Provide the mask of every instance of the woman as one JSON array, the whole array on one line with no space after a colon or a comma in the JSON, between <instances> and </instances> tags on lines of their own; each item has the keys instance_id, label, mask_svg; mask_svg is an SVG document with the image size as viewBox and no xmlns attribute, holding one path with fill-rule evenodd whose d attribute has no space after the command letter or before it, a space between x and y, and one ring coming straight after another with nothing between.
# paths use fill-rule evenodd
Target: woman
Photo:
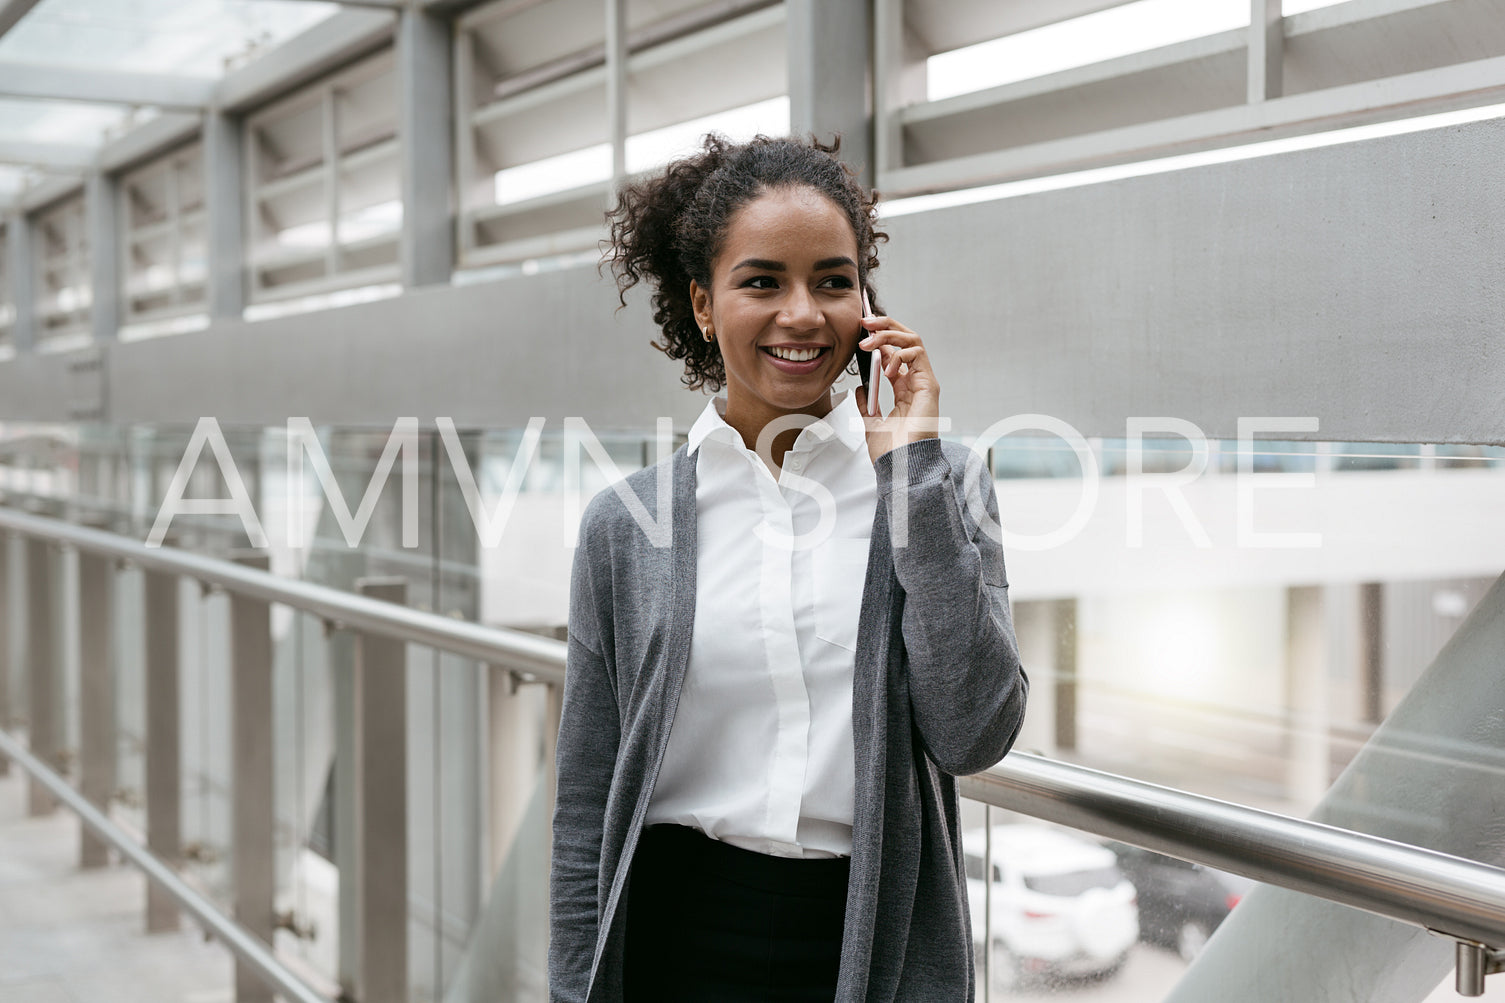
<instances>
[{"instance_id":1,"label":"woman","mask_svg":"<svg viewBox=\"0 0 1505 1003\"><path fill-rule=\"evenodd\" d=\"M739 145L709 136L701 153L619 193L609 253L621 291L649 281L664 353L685 363L685 384L727 392L710 402L666 471L651 467L626 479L649 518L662 525L657 476L672 478L669 539L657 539L616 491L602 491L586 508L573 570L567 676L559 744L551 899L550 998L559 1001L964 1000L973 998L973 966L954 777L989 767L1006 753L1022 722L1026 689L1012 628L992 484L972 450L936 437L940 389L919 335L886 316L862 316L867 276L876 263L875 200L823 144L762 137ZM836 396L831 389L860 350L878 351L895 402L888 414L867 416L868 388Z\"/></svg>"}]
</instances>

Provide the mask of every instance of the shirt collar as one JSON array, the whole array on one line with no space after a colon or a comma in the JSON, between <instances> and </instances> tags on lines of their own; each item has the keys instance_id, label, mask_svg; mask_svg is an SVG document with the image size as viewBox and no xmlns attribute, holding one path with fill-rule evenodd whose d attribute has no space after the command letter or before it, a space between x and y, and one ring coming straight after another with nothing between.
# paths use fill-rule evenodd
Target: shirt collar
<instances>
[{"instance_id":1,"label":"shirt collar","mask_svg":"<svg viewBox=\"0 0 1505 1003\"><path fill-rule=\"evenodd\" d=\"M825 441L838 441L854 452L865 449L866 433L855 400L855 396L849 389L834 397L832 407L825 417L818 419L800 433L794 448L798 450L810 450ZM739 433L723 419L728 400L721 395L710 399L688 434L688 452L694 454L702 442L710 439L741 448L745 448ZM831 432L817 440L828 427Z\"/></svg>"}]
</instances>

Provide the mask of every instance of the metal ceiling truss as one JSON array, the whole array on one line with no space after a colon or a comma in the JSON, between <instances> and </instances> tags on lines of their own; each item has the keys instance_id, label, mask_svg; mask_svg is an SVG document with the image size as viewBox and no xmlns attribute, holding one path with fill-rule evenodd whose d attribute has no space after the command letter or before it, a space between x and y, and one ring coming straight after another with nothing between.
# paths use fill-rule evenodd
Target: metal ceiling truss
<instances>
[{"instance_id":1,"label":"metal ceiling truss","mask_svg":"<svg viewBox=\"0 0 1505 1003\"><path fill-rule=\"evenodd\" d=\"M89 70L37 63L7 61L0 64L0 98L58 100L136 106L153 106L170 110L201 109L209 105L216 83L213 79L107 70Z\"/></svg>"}]
</instances>

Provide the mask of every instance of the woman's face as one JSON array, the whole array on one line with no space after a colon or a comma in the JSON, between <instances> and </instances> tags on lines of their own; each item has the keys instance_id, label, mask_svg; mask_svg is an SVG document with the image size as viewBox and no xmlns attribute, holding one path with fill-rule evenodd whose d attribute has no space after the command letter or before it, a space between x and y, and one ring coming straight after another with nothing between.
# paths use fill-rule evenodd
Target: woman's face
<instances>
[{"instance_id":1,"label":"woman's face","mask_svg":"<svg viewBox=\"0 0 1505 1003\"><path fill-rule=\"evenodd\" d=\"M768 191L732 215L720 254L713 263L712 286L708 291L691 282L691 294L698 324L712 327L727 373L727 422L745 434L758 432L770 420L782 414L804 413L822 417L829 409L829 389L848 364L860 339L861 297L858 283L857 240L848 219L832 201L809 187L799 186Z\"/></svg>"}]
</instances>

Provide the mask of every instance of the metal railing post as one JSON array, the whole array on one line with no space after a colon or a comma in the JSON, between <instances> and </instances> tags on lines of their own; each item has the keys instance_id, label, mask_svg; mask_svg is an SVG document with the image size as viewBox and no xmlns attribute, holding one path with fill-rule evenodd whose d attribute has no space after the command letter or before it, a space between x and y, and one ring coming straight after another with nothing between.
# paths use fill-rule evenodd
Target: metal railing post
<instances>
[{"instance_id":1,"label":"metal railing post","mask_svg":"<svg viewBox=\"0 0 1505 1003\"><path fill-rule=\"evenodd\" d=\"M78 552L79 586L80 678L80 759L79 792L101 812L108 813L109 800L117 785L117 747L115 666L112 659L114 572L113 559L83 549ZM108 845L84 827L80 838L80 867L101 868L109 863Z\"/></svg>"},{"instance_id":2,"label":"metal railing post","mask_svg":"<svg viewBox=\"0 0 1505 1003\"><path fill-rule=\"evenodd\" d=\"M331 629L331 621L323 621L326 656L332 679L334 706L334 758L332 784L333 861L341 877L337 909L338 936L336 977L347 995L356 999L360 975L360 905L355 877L359 866L359 792L355 738L356 720L355 654L356 636L349 631Z\"/></svg>"},{"instance_id":3,"label":"metal railing post","mask_svg":"<svg viewBox=\"0 0 1505 1003\"><path fill-rule=\"evenodd\" d=\"M13 598L10 587L10 574L11 534L0 529L0 731L10 727L13 714L12 703L12 677L11 646L14 633ZM9 775L9 758L0 757L0 776Z\"/></svg>"},{"instance_id":4,"label":"metal railing post","mask_svg":"<svg viewBox=\"0 0 1505 1003\"><path fill-rule=\"evenodd\" d=\"M59 695L60 683L57 625L60 612L57 608L58 547L42 537L31 537L26 540L28 626L26 644L29 686L28 731L29 746L38 758L61 771ZM49 814L56 806L56 801L43 785L32 779L28 789L28 813L33 816Z\"/></svg>"},{"instance_id":5,"label":"metal railing post","mask_svg":"<svg viewBox=\"0 0 1505 1003\"><path fill-rule=\"evenodd\" d=\"M170 572L146 571L144 577L146 628L146 809L147 843L151 853L170 866L178 866L182 857L181 806L181 755L179 675L179 576ZM146 924L148 933L177 930L180 918L174 901L152 885L148 889Z\"/></svg>"},{"instance_id":6,"label":"metal railing post","mask_svg":"<svg viewBox=\"0 0 1505 1003\"><path fill-rule=\"evenodd\" d=\"M355 647L355 736L358 830L356 890L359 914L359 998L365 1003L405 1003L407 996L408 883L406 714L407 682L405 642L359 632ZM399 604L406 603L407 585L402 578L358 578L356 588L362 596Z\"/></svg>"},{"instance_id":7,"label":"metal railing post","mask_svg":"<svg viewBox=\"0 0 1505 1003\"><path fill-rule=\"evenodd\" d=\"M232 856L235 917L242 928L271 946L275 927L275 896L273 690L270 603L234 594L230 598L230 630L232 685ZM254 969L239 959L236 966L236 1003L272 1003L273 992ZM237 564L261 570L269 569L269 558L262 552L233 554Z\"/></svg>"}]
</instances>

